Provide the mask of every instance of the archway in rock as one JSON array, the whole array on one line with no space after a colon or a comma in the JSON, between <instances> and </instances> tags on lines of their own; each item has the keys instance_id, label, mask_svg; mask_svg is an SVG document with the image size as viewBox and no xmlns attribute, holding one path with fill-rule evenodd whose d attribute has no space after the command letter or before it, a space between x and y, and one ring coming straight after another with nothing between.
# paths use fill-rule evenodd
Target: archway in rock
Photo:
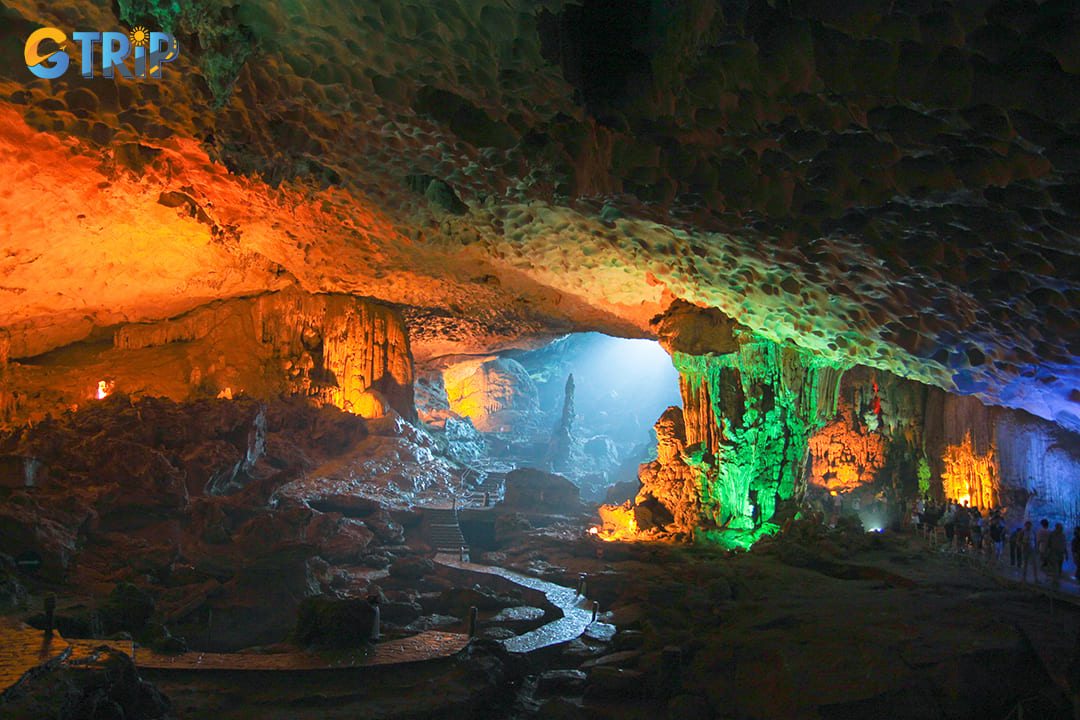
<instances>
[{"instance_id":1,"label":"archway in rock","mask_svg":"<svg viewBox=\"0 0 1080 720\"><path fill-rule=\"evenodd\" d=\"M620 494L630 498L636 491L638 465L655 457L654 421L668 406L681 404L677 373L670 355L654 340L615 338L595 332L567 335L537 349L479 356L439 358L418 373L417 405L421 420L446 443L448 451L480 473L498 472L515 467L529 467L561 473L578 485L584 500L604 500L611 485L624 484Z\"/></svg>"}]
</instances>

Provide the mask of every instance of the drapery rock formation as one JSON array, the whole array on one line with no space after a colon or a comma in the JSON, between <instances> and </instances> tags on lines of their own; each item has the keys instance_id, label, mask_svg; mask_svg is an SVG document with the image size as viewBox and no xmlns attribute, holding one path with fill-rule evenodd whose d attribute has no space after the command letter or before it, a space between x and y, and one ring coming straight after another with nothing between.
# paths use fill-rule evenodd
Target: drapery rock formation
<instances>
[{"instance_id":1,"label":"drapery rock formation","mask_svg":"<svg viewBox=\"0 0 1080 720\"><path fill-rule=\"evenodd\" d=\"M741 529L756 527L773 516L780 502L801 496L804 489L804 466L808 439L835 412L842 369L815 355L759 337L741 337L737 351L726 355L690 356L678 353L673 357L680 374L687 444L697 447L694 461L706 470L701 499L704 512L712 518L717 526Z\"/></svg>"},{"instance_id":2,"label":"drapery rock formation","mask_svg":"<svg viewBox=\"0 0 1080 720\"><path fill-rule=\"evenodd\" d=\"M475 427L484 432L494 432L526 425L538 411L537 390L525 369L517 362L508 358L483 357L465 360L451 364L443 369L441 374L450 409L460 416L470 418Z\"/></svg>"},{"instance_id":3,"label":"drapery rock formation","mask_svg":"<svg viewBox=\"0 0 1080 720\"><path fill-rule=\"evenodd\" d=\"M1073 527L1080 518L1080 509L1074 499L1074 480L1080 467L1080 438L1057 425L1022 411L985 405L974 398L955 396L918 383L857 368L845 372L840 384L838 416L810 438L807 470L810 493L832 491L866 500L883 493L894 501L928 494L939 499L948 498L984 509L992 507L1006 510L1009 523L1044 516Z\"/></svg>"},{"instance_id":4,"label":"drapery rock formation","mask_svg":"<svg viewBox=\"0 0 1080 720\"><path fill-rule=\"evenodd\" d=\"M237 299L210 304L171 320L155 323L121 325L113 331L111 347L89 346L78 355L47 356L37 363L9 364L0 378L0 398L8 420L35 418L82 403L98 394L102 381L111 392L166 396L178 400L199 396L230 397L246 394L253 397L271 397L281 393L297 395L367 417L377 417L392 409L409 418L415 418L412 360L407 335L400 313L392 308L345 295L313 295L292 290L246 299Z\"/></svg>"}]
</instances>

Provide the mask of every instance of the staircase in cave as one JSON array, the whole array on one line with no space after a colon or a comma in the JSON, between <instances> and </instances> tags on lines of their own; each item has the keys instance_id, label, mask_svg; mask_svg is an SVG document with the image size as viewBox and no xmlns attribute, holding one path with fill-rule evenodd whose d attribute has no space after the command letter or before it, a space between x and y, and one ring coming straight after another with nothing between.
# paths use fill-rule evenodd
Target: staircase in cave
<instances>
[{"instance_id":1,"label":"staircase in cave","mask_svg":"<svg viewBox=\"0 0 1080 720\"><path fill-rule=\"evenodd\" d=\"M436 552L460 553L463 548L467 547L459 525L456 510L431 508L425 510L425 518L429 543Z\"/></svg>"}]
</instances>

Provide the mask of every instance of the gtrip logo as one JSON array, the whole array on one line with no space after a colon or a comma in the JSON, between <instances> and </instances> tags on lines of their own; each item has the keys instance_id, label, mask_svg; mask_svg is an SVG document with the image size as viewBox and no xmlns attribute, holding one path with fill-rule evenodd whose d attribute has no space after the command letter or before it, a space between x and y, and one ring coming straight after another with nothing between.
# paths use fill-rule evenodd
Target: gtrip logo
<instances>
[{"instance_id":1,"label":"gtrip logo","mask_svg":"<svg viewBox=\"0 0 1080 720\"><path fill-rule=\"evenodd\" d=\"M73 32L70 39L79 46L82 76L89 79L94 77L94 47L100 45L101 73L106 78L113 78L117 72L126 79L161 79L163 64L179 58L179 47L174 35L162 32L151 32L142 27L135 27L129 33L81 31ZM32 32L24 46L24 59L29 70L40 79L58 79L68 70L71 58L67 51L71 44L64 32L56 28L44 27ZM134 69L129 69L125 63L131 55Z\"/></svg>"}]
</instances>

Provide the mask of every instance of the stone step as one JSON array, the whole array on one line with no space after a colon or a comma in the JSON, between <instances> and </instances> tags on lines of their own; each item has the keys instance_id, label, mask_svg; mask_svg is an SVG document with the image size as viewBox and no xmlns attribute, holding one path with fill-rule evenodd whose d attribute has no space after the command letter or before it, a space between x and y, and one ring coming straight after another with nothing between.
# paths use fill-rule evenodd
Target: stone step
<instances>
[{"instance_id":1,"label":"stone step","mask_svg":"<svg viewBox=\"0 0 1080 720\"><path fill-rule=\"evenodd\" d=\"M443 550L458 551L467 545L459 526L456 511L451 509L432 509L425 510L427 525L427 532L429 543L438 551Z\"/></svg>"}]
</instances>

